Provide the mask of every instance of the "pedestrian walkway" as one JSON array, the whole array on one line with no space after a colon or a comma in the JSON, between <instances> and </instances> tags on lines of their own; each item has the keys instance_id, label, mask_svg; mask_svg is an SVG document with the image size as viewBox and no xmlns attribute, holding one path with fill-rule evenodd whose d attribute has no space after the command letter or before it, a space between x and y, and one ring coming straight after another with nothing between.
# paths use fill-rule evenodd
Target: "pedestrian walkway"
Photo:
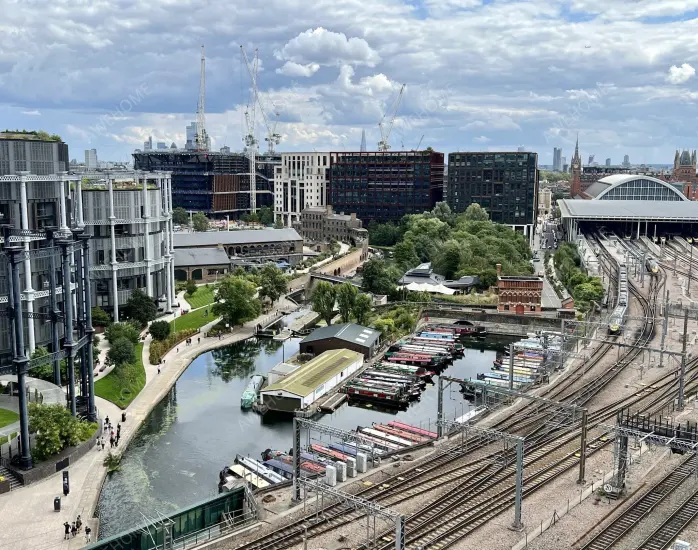
<instances>
[{"instance_id":1,"label":"pedestrian walkway","mask_svg":"<svg viewBox=\"0 0 698 550\"><path fill-rule=\"evenodd\" d=\"M62 500L61 512L53 512L53 498L62 494L62 472L57 473L37 483L0 496L0 517L4 526L0 530L0 548L11 548L17 550L77 549L85 546L84 531L72 540L63 540L63 522L74 522L78 514L82 516L83 525L91 525L93 541L98 537L98 519L93 517L106 470L102 463L108 451L99 451L95 448L69 468L71 493ZM290 311L298 307L283 297L272 311L237 328L230 334L216 338L193 337L191 346L181 344L166 355L159 375L156 366L148 362L149 338L145 341L143 349L144 366L146 370L146 385L126 410L126 422L121 422L121 410L115 405L100 398L96 398L98 413L102 421L108 416L115 428L120 421L122 425L120 444L114 452L120 454L125 450L141 424L153 408L171 389L180 375L197 356L209 350L244 340L254 335L255 328L260 321L276 311ZM219 319L215 319L202 328L202 334L207 332ZM186 304L181 292L177 297L181 305ZM161 320L171 320L174 314L167 314Z\"/></svg>"}]
</instances>

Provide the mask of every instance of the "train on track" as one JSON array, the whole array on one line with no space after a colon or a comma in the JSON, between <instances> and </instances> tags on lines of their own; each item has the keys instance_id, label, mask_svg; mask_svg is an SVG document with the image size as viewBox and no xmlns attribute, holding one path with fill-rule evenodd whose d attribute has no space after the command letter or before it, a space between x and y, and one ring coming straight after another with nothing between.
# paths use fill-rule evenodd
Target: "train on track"
<instances>
[{"instance_id":1,"label":"train on track","mask_svg":"<svg viewBox=\"0 0 698 550\"><path fill-rule=\"evenodd\" d=\"M653 275L658 275L659 273L659 266L657 262L654 258L650 257L648 257L645 262L645 266L648 272Z\"/></svg>"},{"instance_id":2,"label":"train on track","mask_svg":"<svg viewBox=\"0 0 698 550\"><path fill-rule=\"evenodd\" d=\"M627 266L622 262L618 267L618 298L616 306L612 313L609 321L608 330L608 334L618 334L623 326L628 306L628 277Z\"/></svg>"}]
</instances>

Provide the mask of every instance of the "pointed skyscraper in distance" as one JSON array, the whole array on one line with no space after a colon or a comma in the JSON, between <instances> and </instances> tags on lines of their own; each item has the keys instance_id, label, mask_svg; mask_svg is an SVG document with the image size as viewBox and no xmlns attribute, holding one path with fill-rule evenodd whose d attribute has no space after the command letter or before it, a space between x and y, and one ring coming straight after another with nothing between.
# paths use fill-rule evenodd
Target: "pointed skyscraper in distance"
<instances>
[{"instance_id":1,"label":"pointed skyscraper in distance","mask_svg":"<svg viewBox=\"0 0 698 550\"><path fill-rule=\"evenodd\" d=\"M366 139L365 130L362 130L362 137L361 141L360 152L366 152L367 150L366 143Z\"/></svg>"}]
</instances>

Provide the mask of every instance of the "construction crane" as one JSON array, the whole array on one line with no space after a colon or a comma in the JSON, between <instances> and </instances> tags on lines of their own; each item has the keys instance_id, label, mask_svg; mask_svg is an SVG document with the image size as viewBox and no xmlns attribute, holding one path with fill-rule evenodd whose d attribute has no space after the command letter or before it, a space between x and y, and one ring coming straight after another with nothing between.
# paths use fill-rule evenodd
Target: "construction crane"
<instances>
[{"instance_id":1,"label":"construction crane","mask_svg":"<svg viewBox=\"0 0 698 550\"><path fill-rule=\"evenodd\" d=\"M419 151L419 149L423 140L424 136L424 133L420 138L420 139L416 148L415 151Z\"/></svg>"},{"instance_id":2,"label":"construction crane","mask_svg":"<svg viewBox=\"0 0 698 550\"><path fill-rule=\"evenodd\" d=\"M249 160L249 177L250 209L251 213L256 212L257 208L256 164L256 160L258 140L255 135L255 120L257 97L258 93L257 86L257 76L259 64L259 59L257 50L255 50L255 55L251 63L243 46L241 45L241 52L246 64L247 69L252 82L252 93L247 105L245 113L245 120L247 129L247 133L243 138L245 145L245 152Z\"/></svg>"},{"instance_id":3,"label":"construction crane","mask_svg":"<svg viewBox=\"0 0 698 550\"><path fill-rule=\"evenodd\" d=\"M196 150L203 151L208 150L208 141L205 126L205 52L203 44L201 48L200 75L200 86L196 117L197 121L195 144Z\"/></svg>"},{"instance_id":4,"label":"construction crane","mask_svg":"<svg viewBox=\"0 0 698 550\"><path fill-rule=\"evenodd\" d=\"M268 145L268 154L275 154L275 145L279 144L281 140L281 135L275 131L278 124L280 113L275 111L274 113L275 117L274 119L273 126L269 126L267 122L263 107L260 102L260 109L262 113L264 121L267 126L268 133L265 139Z\"/></svg>"},{"instance_id":5,"label":"construction crane","mask_svg":"<svg viewBox=\"0 0 698 550\"><path fill-rule=\"evenodd\" d=\"M385 113L379 123L379 127L381 135L381 141L378 142L378 151L388 151L390 148L389 139L397 113L404 91L406 85L403 84L395 101L393 104L395 108L391 108L392 115L386 125L384 125L388 112Z\"/></svg>"}]
</instances>

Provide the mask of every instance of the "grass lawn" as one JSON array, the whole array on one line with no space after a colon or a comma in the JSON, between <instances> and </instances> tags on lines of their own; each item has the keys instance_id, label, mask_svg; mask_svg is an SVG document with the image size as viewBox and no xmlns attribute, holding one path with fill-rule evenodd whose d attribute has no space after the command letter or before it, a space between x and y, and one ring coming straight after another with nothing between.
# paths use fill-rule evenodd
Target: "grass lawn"
<instances>
[{"instance_id":1,"label":"grass lawn","mask_svg":"<svg viewBox=\"0 0 698 550\"><path fill-rule=\"evenodd\" d=\"M173 332L191 328L192 329L198 329L216 319L215 315L212 312L212 308L211 308L204 308L192 311L182 316L178 316L176 320L170 321L170 324L173 328ZM204 316L207 310L208 309L208 316Z\"/></svg>"},{"instance_id":2,"label":"grass lawn","mask_svg":"<svg viewBox=\"0 0 698 550\"><path fill-rule=\"evenodd\" d=\"M8 436L0 436L0 446L1 446L8 442L9 439L14 439L18 434L18 432L12 432L9 437L8 439Z\"/></svg>"},{"instance_id":3,"label":"grass lawn","mask_svg":"<svg viewBox=\"0 0 698 550\"><path fill-rule=\"evenodd\" d=\"M0 428L6 426L15 422L19 420L19 415L12 411L5 409L0 409Z\"/></svg>"},{"instance_id":4,"label":"grass lawn","mask_svg":"<svg viewBox=\"0 0 698 550\"><path fill-rule=\"evenodd\" d=\"M133 372L130 372L128 377L131 382L131 388L123 388L120 382L119 377L115 369L102 378L98 379L95 383L95 394L100 397L113 403L122 409L125 409L141 391L145 385L146 379L145 371L142 360L143 343L140 343L135 347L136 359Z\"/></svg>"},{"instance_id":5,"label":"grass lawn","mask_svg":"<svg viewBox=\"0 0 698 550\"><path fill-rule=\"evenodd\" d=\"M185 294L185 298L190 305L194 309L210 305L214 302L214 290L213 286L205 287L207 286L200 286L193 295Z\"/></svg>"}]
</instances>

